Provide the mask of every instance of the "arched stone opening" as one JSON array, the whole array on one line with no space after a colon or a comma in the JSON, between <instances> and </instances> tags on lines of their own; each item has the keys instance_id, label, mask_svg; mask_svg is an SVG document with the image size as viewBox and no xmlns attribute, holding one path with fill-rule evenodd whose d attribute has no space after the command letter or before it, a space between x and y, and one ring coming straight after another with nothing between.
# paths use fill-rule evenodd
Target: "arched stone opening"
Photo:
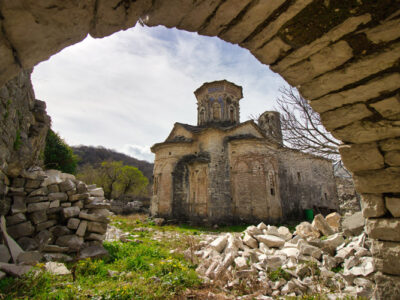
<instances>
[{"instance_id":1,"label":"arched stone opening","mask_svg":"<svg viewBox=\"0 0 400 300\"><path fill-rule=\"evenodd\" d=\"M370 237L380 240L375 247L380 270L390 275L400 275L400 265L393 266L393 261L388 260L400 243L400 110L399 89L400 30L398 1L314 1L310 0L278 1L191 1L187 0L159 1L140 0L133 2L92 0L81 2L57 0L49 7L46 2L24 1L0 1L1 20L0 47L0 82L1 86L24 69L28 69L64 48L80 41L88 34L94 37L103 37L119 30L133 27L138 20L150 26L162 25L219 37L224 40L249 49L254 56L299 89L301 93L321 115L323 123L334 136L345 143L340 150L345 165L354 175L356 187L363 195L364 215L367 219L366 228ZM13 150L6 147L3 151L9 153L2 158L1 165L11 158ZM387 280L400 281L391 277L380 277Z\"/></svg>"}]
</instances>

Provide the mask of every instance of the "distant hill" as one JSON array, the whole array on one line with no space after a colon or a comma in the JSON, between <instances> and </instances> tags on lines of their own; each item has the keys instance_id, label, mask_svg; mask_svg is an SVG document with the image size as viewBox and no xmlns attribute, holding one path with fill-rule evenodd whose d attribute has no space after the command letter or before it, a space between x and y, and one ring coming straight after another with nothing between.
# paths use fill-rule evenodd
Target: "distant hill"
<instances>
[{"instance_id":1,"label":"distant hill","mask_svg":"<svg viewBox=\"0 0 400 300\"><path fill-rule=\"evenodd\" d=\"M94 166L99 166L102 162L107 160L118 161L122 161L124 165L128 165L136 167L152 182L153 168L154 164L143 160L139 160L135 158L122 153L120 153L114 150L103 148L105 147L81 146L72 146L73 153L79 156L78 167L87 164Z\"/></svg>"}]
</instances>

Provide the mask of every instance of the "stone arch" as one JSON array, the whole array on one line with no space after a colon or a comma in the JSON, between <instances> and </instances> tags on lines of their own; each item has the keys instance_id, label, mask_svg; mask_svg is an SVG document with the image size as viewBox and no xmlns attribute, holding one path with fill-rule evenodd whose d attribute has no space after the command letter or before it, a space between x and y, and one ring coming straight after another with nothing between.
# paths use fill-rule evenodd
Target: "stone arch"
<instances>
[{"instance_id":1,"label":"stone arch","mask_svg":"<svg viewBox=\"0 0 400 300\"><path fill-rule=\"evenodd\" d=\"M312 107L320 113L324 125L337 138L345 143L340 150L345 166L353 172L357 190L364 194L366 224L367 233L373 238L384 241L400 242L399 230L390 234L380 228L400 228L398 204L400 169L399 85L400 77L397 63L400 57L398 1L381 1L371 4L357 2L296 0L292 1L187 1L183 0L165 1L138 0L133 2L123 1L117 3L106 1L72 1L56 0L52 5L23 1L2 1L0 5L1 18L0 49L0 87L24 69L29 69L64 48L82 40L89 34L94 37L100 38L134 26L138 21L149 26L163 25L211 36L217 36L224 40L245 47L263 64L271 65L271 69L284 77L291 85L299 87L301 94L310 101ZM384 261L379 268L385 273L385 266L391 264ZM393 275L400 275L399 271Z\"/></svg>"},{"instance_id":2,"label":"stone arch","mask_svg":"<svg viewBox=\"0 0 400 300\"><path fill-rule=\"evenodd\" d=\"M213 121L220 121L222 117L221 110L222 109L220 103L218 101L214 101L212 105L212 115Z\"/></svg>"}]
</instances>

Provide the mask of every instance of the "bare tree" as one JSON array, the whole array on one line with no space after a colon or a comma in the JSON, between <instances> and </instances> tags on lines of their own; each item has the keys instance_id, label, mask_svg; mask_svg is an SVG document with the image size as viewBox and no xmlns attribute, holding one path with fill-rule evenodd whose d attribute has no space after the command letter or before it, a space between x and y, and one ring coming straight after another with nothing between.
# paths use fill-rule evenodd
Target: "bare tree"
<instances>
[{"instance_id":1,"label":"bare tree","mask_svg":"<svg viewBox=\"0 0 400 300\"><path fill-rule=\"evenodd\" d=\"M281 114L281 122L284 142L290 147L296 149L316 155L335 160L340 160L340 155L338 149L340 142L333 137L322 125L320 115L311 108L306 99L301 96L295 88L289 87L283 87L280 89L281 95L277 100L278 108Z\"/></svg>"}]
</instances>

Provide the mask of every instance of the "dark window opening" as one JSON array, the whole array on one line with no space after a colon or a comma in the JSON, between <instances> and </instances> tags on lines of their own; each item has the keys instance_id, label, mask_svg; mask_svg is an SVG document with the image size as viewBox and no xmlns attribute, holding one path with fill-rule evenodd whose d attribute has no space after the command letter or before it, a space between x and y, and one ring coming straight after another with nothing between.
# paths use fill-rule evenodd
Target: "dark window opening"
<instances>
[{"instance_id":1,"label":"dark window opening","mask_svg":"<svg viewBox=\"0 0 400 300\"><path fill-rule=\"evenodd\" d=\"M170 155L173 153L169 152L169 156Z\"/></svg>"},{"instance_id":2,"label":"dark window opening","mask_svg":"<svg viewBox=\"0 0 400 300\"><path fill-rule=\"evenodd\" d=\"M299 182L301 180L301 176L300 172L297 172L297 177Z\"/></svg>"},{"instance_id":3,"label":"dark window opening","mask_svg":"<svg viewBox=\"0 0 400 300\"><path fill-rule=\"evenodd\" d=\"M272 187L270 190L270 194L273 195L275 195L274 189Z\"/></svg>"},{"instance_id":4,"label":"dark window opening","mask_svg":"<svg viewBox=\"0 0 400 300\"><path fill-rule=\"evenodd\" d=\"M327 200L327 193L324 193L325 200Z\"/></svg>"}]
</instances>

